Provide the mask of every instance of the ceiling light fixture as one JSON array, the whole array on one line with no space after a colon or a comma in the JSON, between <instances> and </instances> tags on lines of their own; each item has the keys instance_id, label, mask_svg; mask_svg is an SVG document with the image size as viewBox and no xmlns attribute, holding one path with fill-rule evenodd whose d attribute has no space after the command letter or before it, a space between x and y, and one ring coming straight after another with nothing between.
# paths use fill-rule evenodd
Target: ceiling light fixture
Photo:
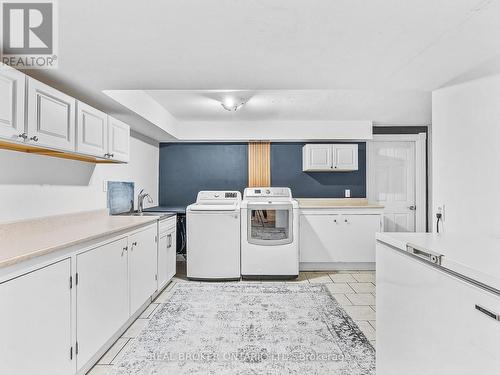
<instances>
[{"instance_id":1,"label":"ceiling light fixture","mask_svg":"<svg viewBox=\"0 0 500 375\"><path fill-rule=\"evenodd\" d=\"M236 102L236 100L234 98L230 97L226 97L221 104L222 107L226 110L231 112L235 112L245 104L245 102Z\"/></svg>"}]
</instances>

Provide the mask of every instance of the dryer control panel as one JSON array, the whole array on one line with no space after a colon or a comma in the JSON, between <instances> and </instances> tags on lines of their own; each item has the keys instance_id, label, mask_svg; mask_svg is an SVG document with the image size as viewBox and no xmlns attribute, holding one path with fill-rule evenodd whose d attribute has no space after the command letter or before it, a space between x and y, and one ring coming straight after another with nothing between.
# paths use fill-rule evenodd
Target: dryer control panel
<instances>
[{"instance_id":1,"label":"dryer control panel","mask_svg":"<svg viewBox=\"0 0 500 375\"><path fill-rule=\"evenodd\" d=\"M278 197L291 198L292 196L290 188L280 187L256 187L254 188L246 188L244 193L244 197Z\"/></svg>"}]
</instances>

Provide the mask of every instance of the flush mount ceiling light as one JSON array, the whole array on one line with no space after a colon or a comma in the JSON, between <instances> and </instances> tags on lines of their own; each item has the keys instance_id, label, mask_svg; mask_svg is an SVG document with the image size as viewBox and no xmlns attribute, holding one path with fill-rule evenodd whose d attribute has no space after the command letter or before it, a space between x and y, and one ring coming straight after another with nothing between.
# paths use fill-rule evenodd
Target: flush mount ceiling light
<instances>
[{"instance_id":1,"label":"flush mount ceiling light","mask_svg":"<svg viewBox=\"0 0 500 375\"><path fill-rule=\"evenodd\" d=\"M240 100L237 101L237 100L231 97L227 97L221 102L221 106L226 110L231 112L235 112L245 104L246 103Z\"/></svg>"}]
</instances>

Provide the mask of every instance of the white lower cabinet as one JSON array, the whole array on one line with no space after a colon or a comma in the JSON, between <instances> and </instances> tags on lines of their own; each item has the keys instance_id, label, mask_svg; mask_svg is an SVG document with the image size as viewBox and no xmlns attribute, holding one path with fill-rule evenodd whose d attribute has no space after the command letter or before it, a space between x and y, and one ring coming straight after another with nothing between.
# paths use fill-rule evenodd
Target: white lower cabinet
<instances>
[{"instance_id":1,"label":"white lower cabinet","mask_svg":"<svg viewBox=\"0 0 500 375\"><path fill-rule=\"evenodd\" d=\"M27 375L37 374L64 375L85 373L105 351L111 339L121 332L157 290L157 266L158 248L156 240L159 225L155 223L112 238L103 239L101 243L71 251L62 260L54 259L53 263L32 270L33 264L25 271L16 271L16 275L2 276L0 283L0 374ZM175 271L175 224L165 231L165 251L161 257L168 263L162 272L166 280L162 286L166 284Z\"/></svg>"},{"instance_id":2,"label":"white lower cabinet","mask_svg":"<svg viewBox=\"0 0 500 375\"><path fill-rule=\"evenodd\" d=\"M130 296L130 310L131 314L136 311L153 295L157 288L156 276L157 270L157 248L155 238L157 232L156 227L151 227L134 234L129 237L129 274Z\"/></svg>"},{"instance_id":3,"label":"white lower cabinet","mask_svg":"<svg viewBox=\"0 0 500 375\"><path fill-rule=\"evenodd\" d=\"M158 289L162 288L176 273L176 223L174 220L171 227L159 235L158 252Z\"/></svg>"},{"instance_id":4,"label":"white lower cabinet","mask_svg":"<svg viewBox=\"0 0 500 375\"><path fill-rule=\"evenodd\" d=\"M311 265L339 263L375 263L375 233L381 232L381 214L332 214L312 213L300 215L300 262Z\"/></svg>"},{"instance_id":5,"label":"white lower cabinet","mask_svg":"<svg viewBox=\"0 0 500 375\"><path fill-rule=\"evenodd\" d=\"M0 284L0 374L30 375L35 374L65 375L75 373L72 344L72 338L71 311L72 307L70 283L71 269L71 259L65 259L55 263Z\"/></svg>"},{"instance_id":6,"label":"white lower cabinet","mask_svg":"<svg viewBox=\"0 0 500 375\"><path fill-rule=\"evenodd\" d=\"M120 328L129 319L128 274L127 249L128 243L126 237L77 255L77 316L78 368L84 366L92 357Z\"/></svg>"}]
</instances>

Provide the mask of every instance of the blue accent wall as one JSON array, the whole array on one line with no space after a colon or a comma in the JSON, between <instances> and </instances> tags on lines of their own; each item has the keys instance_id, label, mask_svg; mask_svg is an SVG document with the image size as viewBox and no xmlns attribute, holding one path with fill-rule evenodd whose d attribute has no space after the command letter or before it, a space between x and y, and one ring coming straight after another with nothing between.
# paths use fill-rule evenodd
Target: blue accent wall
<instances>
[{"instance_id":1,"label":"blue accent wall","mask_svg":"<svg viewBox=\"0 0 500 375\"><path fill-rule=\"evenodd\" d=\"M302 148L305 143L271 143L271 182L272 186L283 186L290 187L292 191L292 195L297 198L343 198L345 193L345 189L351 189L351 198L362 198L366 197L366 143L358 143L358 160L359 167L358 171L348 172L302 172Z\"/></svg>"},{"instance_id":2,"label":"blue accent wall","mask_svg":"<svg viewBox=\"0 0 500 375\"><path fill-rule=\"evenodd\" d=\"M242 193L248 182L248 150L247 143L165 143L160 145L160 158L159 201L160 206L181 208L195 202L198 191L203 190L238 190ZM351 197L366 197L366 143L359 143L359 170L352 172L302 172L302 148L305 143L271 143L271 186L282 186L291 188L293 196L298 198L311 197L329 198L338 197L344 197L344 189L351 189Z\"/></svg>"},{"instance_id":3,"label":"blue accent wall","mask_svg":"<svg viewBox=\"0 0 500 375\"><path fill-rule=\"evenodd\" d=\"M165 143L160 145L160 154L159 167L160 171L159 182L159 200L160 206L173 207L184 207L196 201L197 193L201 190L238 190L242 192L247 187L248 179L248 148L246 143Z\"/></svg>"}]
</instances>

